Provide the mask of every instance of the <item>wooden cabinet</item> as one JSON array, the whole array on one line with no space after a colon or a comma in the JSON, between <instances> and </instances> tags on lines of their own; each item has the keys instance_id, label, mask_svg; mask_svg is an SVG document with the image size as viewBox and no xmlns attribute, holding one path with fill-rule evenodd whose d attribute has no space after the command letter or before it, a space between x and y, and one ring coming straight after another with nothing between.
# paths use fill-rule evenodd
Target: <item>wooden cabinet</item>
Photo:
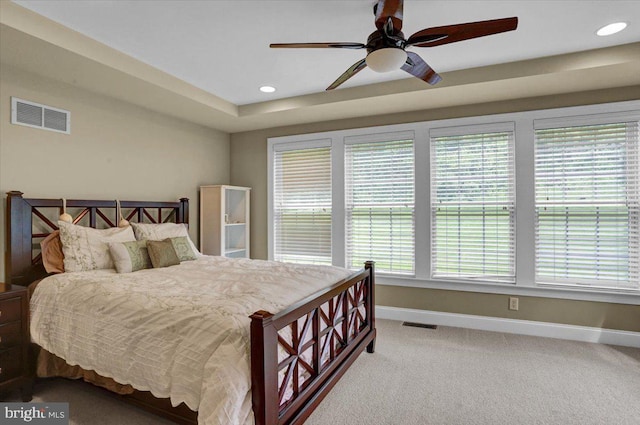
<instances>
[{"instance_id":1,"label":"wooden cabinet","mask_svg":"<svg viewBox=\"0 0 640 425\"><path fill-rule=\"evenodd\" d=\"M250 220L250 188L224 185L208 185L200 187L200 249L203 254L210 255L217 255L235 258L250 258L249 244Z\"/></svg>"},{"instance_id":2,"label":"wooden cabinet","mask_svg":"<svg viewBox=\"0 0 640 425\"><path fill-rule=\"evenodd\" d=\"M0 394L5 394L14 389L19 388L22 392L22 401L31 401L32 396L33 378L29 375L28 362L29 329L28 324L29 320L27 291L25 287L0 283Z\"/></svg>"}]
</instances>

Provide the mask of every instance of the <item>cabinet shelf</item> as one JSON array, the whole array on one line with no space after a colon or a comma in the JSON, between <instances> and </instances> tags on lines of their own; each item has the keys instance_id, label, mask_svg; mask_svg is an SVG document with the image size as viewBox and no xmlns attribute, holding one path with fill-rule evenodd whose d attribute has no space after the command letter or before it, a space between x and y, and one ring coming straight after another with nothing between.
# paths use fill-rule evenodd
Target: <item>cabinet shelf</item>
<instances>
[{"instance_id":1,"label":"cabinet shelf","mask_svg":"<svg viewBox=\"0 0 640 425\"><path fill-rule=\"evenodd\" d=\"M200 248L202 253L208 255L218 255L236 258L249 258L249 212L250 188L224 185L209 185L200 187Z\"/></svg>"}]
</instances>

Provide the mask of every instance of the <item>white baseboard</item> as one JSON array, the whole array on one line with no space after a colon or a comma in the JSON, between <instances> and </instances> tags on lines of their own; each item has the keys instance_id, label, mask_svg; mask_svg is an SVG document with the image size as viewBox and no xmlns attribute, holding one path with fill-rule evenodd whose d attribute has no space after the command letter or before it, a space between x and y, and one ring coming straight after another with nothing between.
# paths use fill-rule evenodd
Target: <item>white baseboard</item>
<instances>
[{"instance_id":1,"label":"white baseboard","mask_svg":"<svg viewBox=\"0 0 640 425\"><path fill-rule=\"evenodd\" d=\"M640 332L625 331L552 323L513 319L490 317L453 313L383 306L376 305L376 318L455 327L545 337L614 345L634 347L640 348Z\"/></svg>"}]
</instances>

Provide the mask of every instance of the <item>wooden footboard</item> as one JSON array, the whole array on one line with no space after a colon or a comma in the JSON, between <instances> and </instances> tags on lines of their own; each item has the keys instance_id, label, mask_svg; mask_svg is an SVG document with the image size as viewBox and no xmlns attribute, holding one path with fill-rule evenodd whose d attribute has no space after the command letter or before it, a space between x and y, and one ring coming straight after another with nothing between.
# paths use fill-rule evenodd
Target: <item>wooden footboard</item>
<instances>
[{"instance_id":1,"label":"wooden footboard","mask_svg":"<svg viewBox=\"0 0 640 425\"><path fill-rule=\"evenodd\" d=\"M367 262L364 270L356 275L290 307L275 315L265 311L258 311L251 316L251 360L253 409L257 425L296 424L303 423L362 351L366 348L370 354L374 351L376 333L374 306L374 262Z\"/></svg>"}]
</instances>

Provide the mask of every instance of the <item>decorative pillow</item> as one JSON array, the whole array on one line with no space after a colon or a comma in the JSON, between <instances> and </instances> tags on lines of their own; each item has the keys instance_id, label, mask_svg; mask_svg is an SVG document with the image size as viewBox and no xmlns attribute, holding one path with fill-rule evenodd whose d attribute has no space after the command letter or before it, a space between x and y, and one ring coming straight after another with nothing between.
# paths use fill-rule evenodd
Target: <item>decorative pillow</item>
<instances>
[{"instance_id":1,"label":"decorative pillow","mask_svg":"<svg viewBox=\"0 0 640 425\"><path fill-rule=\"evenodd\" d=\"M118 273L128 273L152 267L151 261L148 252L146 241L130 241L132 242L115 243L113 242L109 243L109 250Z\"/></svg>"},{"instance_id":2,"label":"decorative pillow","mask_svg":"<svg viewBox=\"0 0 640 425\"><path fill-rule=\"evenodd\" d=\"M114 269L114 264L109 252L108 242L122 242L135 241L135 237L130 227L121 228L95 229L58 221L58 223L64 256L64 267L66 272L70 272L85 271L99 269Z\"/></svg>"},{"instance_id":3,"label":"decorative pillow","mask_svg":"<svg viewBox=\"0 0 640 425\"><path fill-rule=\"evenodd\" d=\"M180 261L189 261L194 260L197 258L191 247L189 243L189 237L182 236L178 237L169 238L178 257Z\"/></svg>"},{"instance_id":4,"label":"decorative pillow","mask_svg":"<svg viewBox=\"0 0 640 425\"><path fill-rule=\"evenodd\" d=\"M61 243L59 230L55 230L40 242L43 264L47 273L64 273L64 256Z\"/></svg>"},{"instance_id":5,"label":"decorative pillow","mask_svg":"<svg viewBox=\"0 0 640 425\"><path fill-rule=\"evenodd\" d=\"M161 241L157 241L147 240L147 246L149 255L152 264L154 268L161 268L180 264L180 261L176 252L170 239L166 239Z\"/></svg>"},{"instance_id":6,"label":"decorative pillow","mask_svg":"<svg viewBox=\"0 0 640 425\"><path fill-rule=\"evenodd\" d=\"M135 223L131 223L137 240L150 240L157 241L175 237L187 237L188 242L194 254L197 256L201 255L189 237L188 230L185 224L181 223L163 223L159 224L141 223Z\"/></svg>"}]
</instances>

